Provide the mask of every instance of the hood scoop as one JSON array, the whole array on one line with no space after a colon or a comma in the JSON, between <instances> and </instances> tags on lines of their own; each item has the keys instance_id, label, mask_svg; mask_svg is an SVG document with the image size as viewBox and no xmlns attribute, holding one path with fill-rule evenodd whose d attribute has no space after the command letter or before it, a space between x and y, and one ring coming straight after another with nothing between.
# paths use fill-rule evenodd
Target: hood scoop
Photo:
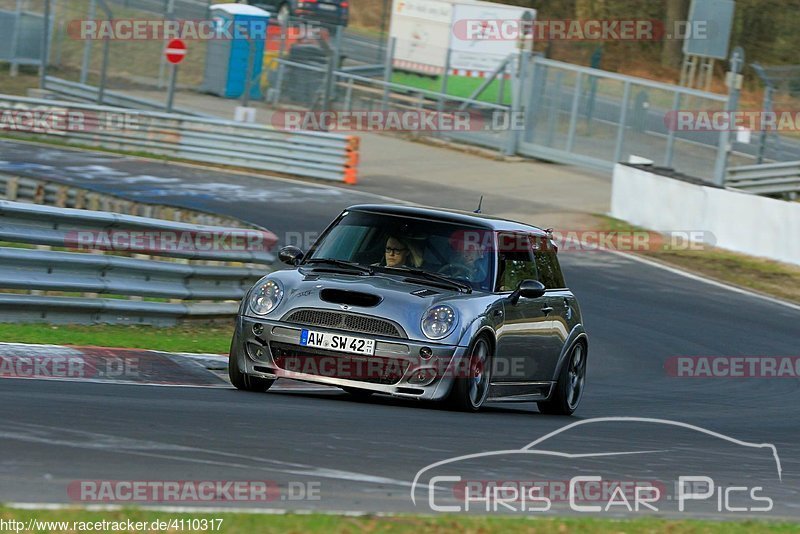
<instances>
[{"instance_id":1,"label":"hood scoop","mask_svg":"<svg viewBox=\"0 0 800 534\"><path fill-rule=\"evenodd\" d=\"M382 297L369 293L329 288L320 290L320 299L327 302L346 305L364 307L372 307L381 302Z\"/></svg>"},{"instance_id":2,"label":"hood scoop","mask_svg":"<svg viewBox=\"0 0 800 534\"><path fill-rule=\"evenodd\" d=\"M428 289L422 289L411 292L411 294L423 298L439 294L438 292Z\"/></svg>"}]
</instances>

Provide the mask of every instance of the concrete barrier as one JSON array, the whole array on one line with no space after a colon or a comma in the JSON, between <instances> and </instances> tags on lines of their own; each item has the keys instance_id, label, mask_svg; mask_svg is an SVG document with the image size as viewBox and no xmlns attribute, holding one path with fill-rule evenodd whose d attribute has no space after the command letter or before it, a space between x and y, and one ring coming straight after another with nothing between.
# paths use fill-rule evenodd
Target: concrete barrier
<instances>
[{"instance_id":1,"label":"concrete barrier","mask_svg":"<svg viewBox=\"0 0 800 534\"><path fill-rule=\"evenodd\" d=\"M660 232L681 231L703 231L713 236L715 246L733 251L793 264L800 265L800 203L767 198L744 192L697 184L662 175L657 170L618 164L614 167L612 192L611 215L635 225Z\"/></svg>"}]
</instances>

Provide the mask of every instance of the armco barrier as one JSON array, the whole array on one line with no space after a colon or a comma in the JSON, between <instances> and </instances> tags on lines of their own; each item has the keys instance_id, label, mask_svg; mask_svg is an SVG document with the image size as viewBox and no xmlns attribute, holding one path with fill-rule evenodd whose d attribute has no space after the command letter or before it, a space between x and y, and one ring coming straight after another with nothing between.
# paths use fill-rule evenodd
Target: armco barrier
<instances>
[{"instance_id":1,"label":"armco barrier","mask_svg":"<svg viewBox=\"0 0 800 534\"><path fill-rule=\"evenodd\" d=\"M97 211L108 211L120 214L134 215L164 220L215 226L236 227L246 227L243 223L236 219L188 209L155 204L146 204L69 185L25 177L7 174L0 172L0 199L65 208L87 209Z\"/></svg>"},{"instance_id":2,"label":"armco barrier","mask_svg":"<svg viewBox=\"0 0 800 534\"><path fill-rule=\"evenodd\" d=\"M661 232L680 231L700 231L713 236L715 246L750 255L800 265L800 203L768 198L739 191L700 185L658 174L656 170L619 164L614 169L612 191L611 215L641 227Z\"/></svg>"},{"instance_id":3,"label":"armco barrier","mask_svg":"<svg viewBox=\"0 0 800 534\"><path fill-rule=\"evenodd\" d=\"M309 131L286 131L267 126L149 111L142 111L69 102L0 95L0 132L30 133L58 139L71 143L112 149L165 155L185 160L222 164L312 178L356 183L357 178L357 145L351 136Z\"/></svg>"},{"instance_id":4,"label":"armco barrier","mask_svg":"<svg viewBox=\"0 0 800 534\"><path fill-rule=\"evenodd\" d=\"M269 231L187 224L106 212L44 206L0 200L0 241L19 245L0 248L0 302L0 322L23 322L157 324L174 324L178 319L229 317L236 312L239 301L254 282L269 271L275 256L269 250L278 239ZM65 250L24 249L25 245L57 247ZM214 265L194 264L187 260L212 261ZM160 257L159 261L144 259L141 255ZM114 249L108 254L87 253L107 250ZM109 295L113 298L97 298L95 294ZM88 252L72 252L72 248Z\"/></svg>"},{"instance_id":5,"label":"armco barrier","mask_svg":"<svg viewBox=\"0 0 800 534\"><path fill-rule=\"evenodd\" d=\"M800 194L800 161L790 161L765 164L751 165L727 168L728 173L726 185L730 187L761 195L779 195L786 196L791 199L796 199Z\"/></svg>"}]
</instances>

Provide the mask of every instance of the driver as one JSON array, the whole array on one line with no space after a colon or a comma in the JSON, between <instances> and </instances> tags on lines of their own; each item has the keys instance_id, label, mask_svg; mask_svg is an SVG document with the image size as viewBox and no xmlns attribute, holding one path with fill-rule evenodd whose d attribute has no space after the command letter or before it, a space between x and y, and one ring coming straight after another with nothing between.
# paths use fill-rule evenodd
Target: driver
<instances>
[{"instance_id":1,"label":"driver","mask_svg":"<svg viewBox=\"0 0 800 534\"><path fill-rule=\"evenodd\" d=\"M485 251L480 244L471 242L462 241L458 247L451 263L445 266L440 272L448 275L467 279L471 282L481 284L486 278L488 274L488 266Z\"/></svg>"}]
</instances>

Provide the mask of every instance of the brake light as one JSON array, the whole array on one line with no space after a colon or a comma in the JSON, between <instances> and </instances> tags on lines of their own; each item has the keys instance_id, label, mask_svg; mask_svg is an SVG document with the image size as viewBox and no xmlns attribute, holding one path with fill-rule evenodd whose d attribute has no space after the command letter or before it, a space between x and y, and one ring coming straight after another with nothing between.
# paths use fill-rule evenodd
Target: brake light
<instances>
[{"instance_id":1,"label":"brake light","mask_svg":"<svg viewBox=\"0 0 800 534\"><path fill-rule=\"evenodd\" d=\"M349 5L347 1L344 1L340 3L340 6L343 8L347 8Z\"/></svg>"}]
</instances>

